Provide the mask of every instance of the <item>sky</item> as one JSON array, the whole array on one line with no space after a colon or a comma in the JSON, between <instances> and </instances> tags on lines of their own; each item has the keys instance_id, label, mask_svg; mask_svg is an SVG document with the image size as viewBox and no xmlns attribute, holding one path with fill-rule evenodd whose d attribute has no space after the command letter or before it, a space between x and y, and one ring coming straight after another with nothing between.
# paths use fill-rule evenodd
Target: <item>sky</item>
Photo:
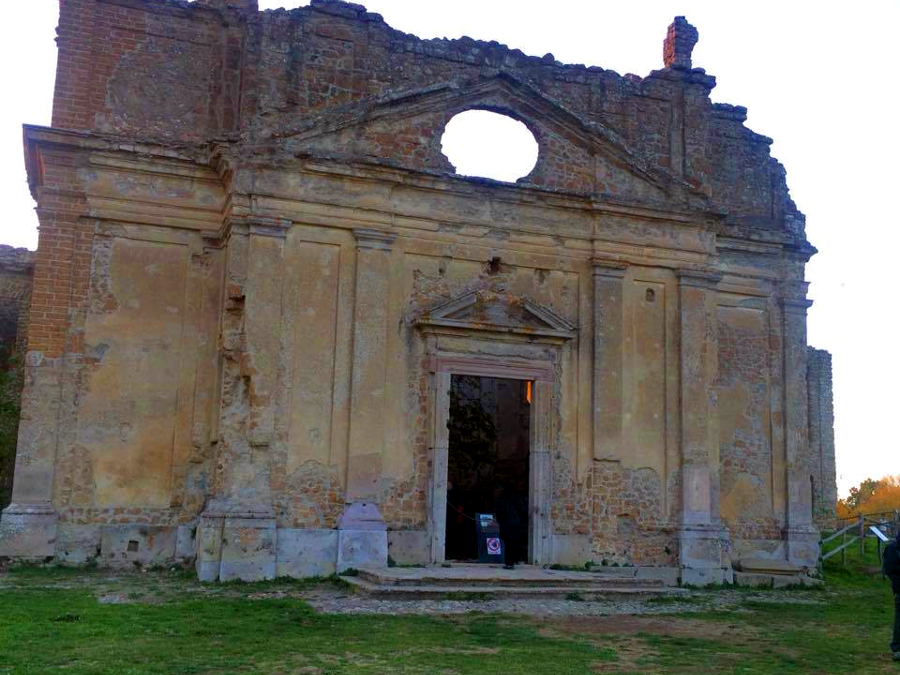
<instances>
[{"instance_id":1,"label":"sky","mask_svg":"<svg viewBox=\"0 0 900 675\"><path fill-rule=\"evenodd\" d=\"M582 63L642 76L662 66L662 41L674 15L684 15L699 30L700 40L693 52L693 63L718 79L711 99L748 107L748 127L775 140L771 153L785 165L792 197L807 217L807 237L820 251L806 268L814 305L809 312L809 343L833 352L838 482L841 496L865 478L900 473L900 438L893 423L900 418L900 356L898 311L894 309L894 272L900 261L900 211L896 203L900 190L900 131L896 122L900 100L897 69L900 64L900 0L868 0L856 3L806 0L737 3L708 0L605 2L598 0L368 0L367 9L381 13L392 27L423 37L468 37L497 41L539 57L549 52L564 63ZM0 176L7 220L0 233L0 243L35 248L37 221L24 172L21 123L49 125L56 58L55 38L58 0L29 0L4 6L7 27L15 27L0 42L0 63L4 63L7 101L0 109ZM261 9L300 6L308 2L260 0ZM472 136L471 152L484 154L483 139Z\"/></svg>"}]
</instances>

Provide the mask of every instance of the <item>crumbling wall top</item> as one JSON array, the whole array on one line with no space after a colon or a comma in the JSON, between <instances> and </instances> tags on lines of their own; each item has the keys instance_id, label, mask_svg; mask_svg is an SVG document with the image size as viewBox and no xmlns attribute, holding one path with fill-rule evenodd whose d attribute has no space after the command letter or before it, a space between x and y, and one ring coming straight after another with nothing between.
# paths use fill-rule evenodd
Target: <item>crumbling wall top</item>
<instances>
[{"instance_id":1,"label":"crumbling wall top","mask_svg":"<svg viewBox=\"0 0 900 675\"><path fill-rule=\"evenodd\" d=\"M19 248L7 245L0 244L0 270L4 271L19 272L31 272L34 267L36 252L25 248Z\"/></svg>"},{"instance_id":2,"label":"crumbling wall top","mask_svg":"<svg viewBox=\"0 0 900 675\"><path fill-rule=\"evenodd\" d=\"M711 103L709 96L716 79L692 64L691 54L700 34L684 17L676 17L664 38L663 67L641 77L581 64L562 64L551 54L532 56L498 43L470 39L422 39L391 28L380 15L361 5L334 0L315 0L302 8L259 11L256 0L84 0L68 0L62 5L59 36L59 67L53 126L166 143L259 143L261 138L288 139L290 129L313 128L320 119L354 118L368 125L369 139L361 143L347 130L305 145L291 151L327 155L339 161L388 161L403 169L453 171L440 155L440 139L447 115L404 114L407 128L372 119L370 112L384 113L384 101L393 100L395 110L434 88L464 88L500 72L536 91L541 99L579 119L582 127L620 144L615 169L666 177L648 191L659 198L657 186L667 186L669 198L684 187L705 195L713 210L725 212L732 223L803 238L803 218L790 199L782 166L768 153L771 140L744 127L746 108ZM645 198L640 181L617 187L609 176L589 176L596 151L588 141L570 152L572 140L558 124L554 134L546 132L534 184L581 194L627 193L634 188ZM473 93L470 104L527 120L526 110L511 100L479 100ZM83 69L90 68L92 85L83 86ZM439 97L429 96L429 104L441 106Z\"/></svg>"},{"instance_id":3,"label":"crumbling wall top","mask_svg":"<svg viewBox=\"0 0 900 675\"><path fill-rule=\"evenodd\" d=\"M685 16L676 16L673 23L669 25L663 48L664 63L666 67L682 70L689 70L692 64L691 53L699 38L699 34L696 28L687 22Z\"/></svg>"}]
</instances>

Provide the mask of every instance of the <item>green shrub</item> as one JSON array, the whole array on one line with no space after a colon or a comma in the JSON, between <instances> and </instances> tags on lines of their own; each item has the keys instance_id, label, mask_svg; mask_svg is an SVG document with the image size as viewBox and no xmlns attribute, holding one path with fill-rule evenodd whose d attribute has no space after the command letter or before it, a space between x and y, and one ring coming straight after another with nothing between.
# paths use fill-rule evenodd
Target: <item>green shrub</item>
<instances>
[{"instance_id":1,"label":"green shrub","mask_svg":"<svg viewBox=\"0 0 900 675\"><path fill-rule=\"evenodd\" d=\"M0 370L0 508L7 506L11 498L12 482L15 460L20 408L21 380L21 369L15 359L10 359L8 368Z\"/></svg>"}]
</instances>

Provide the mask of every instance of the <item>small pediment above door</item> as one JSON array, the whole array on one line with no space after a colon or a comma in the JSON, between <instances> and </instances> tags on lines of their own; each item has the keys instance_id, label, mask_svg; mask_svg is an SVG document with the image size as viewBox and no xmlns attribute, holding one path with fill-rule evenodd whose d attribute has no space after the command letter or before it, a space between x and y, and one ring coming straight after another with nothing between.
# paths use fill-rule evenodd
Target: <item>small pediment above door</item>
<instances>
[{"instance_id":1,"label":"small pediment above door","mask_svg":"<svg viewBox=\"0 0 900 675\"><path fill-rule=\"evenodd\" d=\"M569 339L576 335L576 327L550 309L528 298L517 297L510 294L487 291L471 291L435 307L418 318L415 324L421 327L440 327L472 331L515 334L528 336Z\"/></svg>"}]
</instances>

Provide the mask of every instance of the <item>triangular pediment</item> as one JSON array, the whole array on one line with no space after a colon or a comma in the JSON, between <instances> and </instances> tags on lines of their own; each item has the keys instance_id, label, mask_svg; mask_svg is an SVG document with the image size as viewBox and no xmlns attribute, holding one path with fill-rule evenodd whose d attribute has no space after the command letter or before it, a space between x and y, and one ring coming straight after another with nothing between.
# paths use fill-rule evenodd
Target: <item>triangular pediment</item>
<instances>
[{"instance_id":1,"label":"triangular pediment","mask_svg":"<svg viewBox=\"0 0 900 675\"><path fill-rule=\"evenodd\" d=\"M553 136L556 150L561 141L585 156L577 162L592 178L575 191L600 193L614 191L619 197L656 200L692 189L664 170L649 165L631 152L617 133L602 124L585 119L513 74L500 70L473 79L446 82L405 90L331 107L300 119L284 113L278 123L270 117L265 118L266 145L274 143L288 155L317 156L357 161L371 161L431 172L452 173L454 169L440 152L440 135L444 125L454 114L473 109L491 110L520 120L538 136ZM547 176L541 173L541 159L532 175L519 180L520 184L542 187L551 177L558 158L549 157ZM573 153L564 149L565 161L572 161ZM542 153L554 152L542 146Z\"/></svg>"},{"instance_id":2,"label":"triangular pediment","mask_svg":"<svg viewBox=\"0 0 900 675\"><path fill-rule=\"evenodd\" d=\"M439 305L417 318L416 325L442 327L474 331L517 334L568 339L575 336L576 327L550 309L530 299L489 291L470 291Z\"/></svg>"}]
</instances>

